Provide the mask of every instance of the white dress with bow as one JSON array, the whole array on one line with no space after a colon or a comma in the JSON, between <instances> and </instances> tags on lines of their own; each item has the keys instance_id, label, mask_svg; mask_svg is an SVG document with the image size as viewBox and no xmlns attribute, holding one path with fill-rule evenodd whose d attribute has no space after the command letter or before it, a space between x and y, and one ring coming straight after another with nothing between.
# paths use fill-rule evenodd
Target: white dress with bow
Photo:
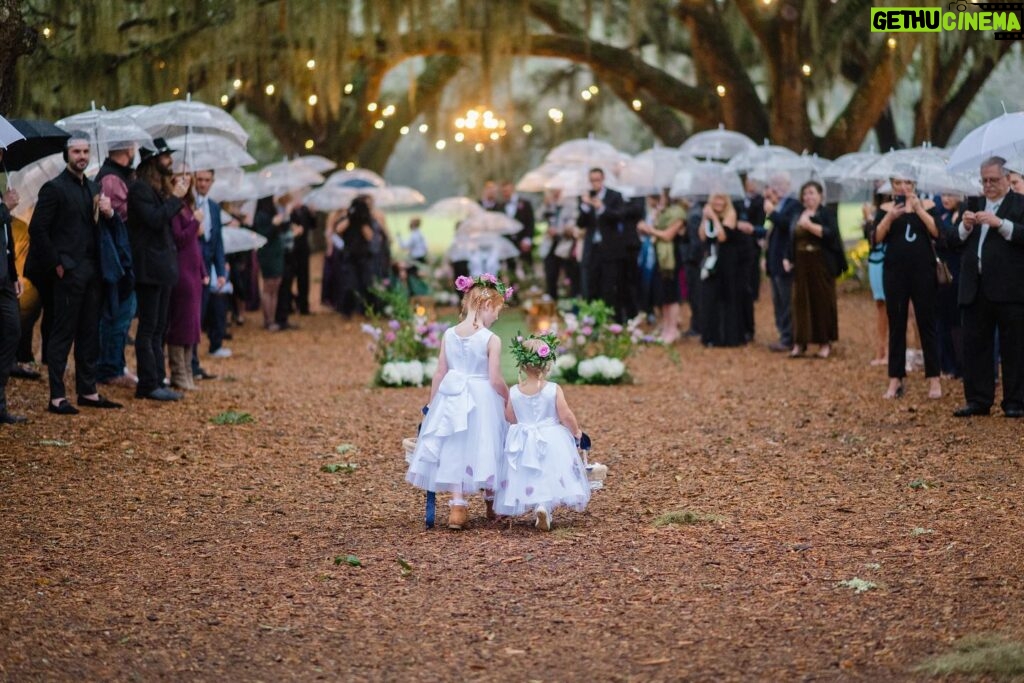
<instances>
[{"instance_id":1,"label":"white dress with bow","mask_svg":"<svg viewBox=\"0 0 1024 683\"><path fill-rule=\"evenodd\" d=\"M461 337L450 327L444 334L443 340L448 370L441 382L422 425L406 476L407 482L425 490L469 494L482 489L494 490L498 465L507 426L502 400L489 383L487 345L494 333L483 327L468 337Z\"/></svg>"},{"instance_id":2,"label":"white dress with bow","mask_svg":"<svg viewBox=\"0 0 1024 683\"><path fill-rule=\"evenodd\" d=\"M558 421L556 405L557 384L547 381L539 392L533 395L523 394L516 385L509 392L517 423L509 426L500 468L499 483L495 498L495 512L504 515L519 515L530 511L542 504L550 511L558 505L565 505L582 512L590 499L590 489L584 465L578 453L571 432Z\"/></svg>"}]
</instances>

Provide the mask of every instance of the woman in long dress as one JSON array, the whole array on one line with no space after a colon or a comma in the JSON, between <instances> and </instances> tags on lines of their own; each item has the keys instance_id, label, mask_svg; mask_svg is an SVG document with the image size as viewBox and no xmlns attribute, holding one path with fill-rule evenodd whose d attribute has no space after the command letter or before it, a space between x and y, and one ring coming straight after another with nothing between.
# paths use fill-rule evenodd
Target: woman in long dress
<instances>
[{"instance_id":1,"label":"woman in long dress","mask_svg":"<svg viewBox=\"0 0 1024 683\"><path fill-rule=\"evenodd\" d=\"M792 306L793 314L794 346L790 356L797 357L803 355L809 342L819 345L817 357L828 358L831 352L831 344L838 339L837 299L834 274L829 263L828 253L831 246L838 237L838 226L835 216L823 203L822 186L815 181L809 181L802 186L800 194L803 209L792 228L792 254L794 278Z\"/></svg>"}]
</instances>

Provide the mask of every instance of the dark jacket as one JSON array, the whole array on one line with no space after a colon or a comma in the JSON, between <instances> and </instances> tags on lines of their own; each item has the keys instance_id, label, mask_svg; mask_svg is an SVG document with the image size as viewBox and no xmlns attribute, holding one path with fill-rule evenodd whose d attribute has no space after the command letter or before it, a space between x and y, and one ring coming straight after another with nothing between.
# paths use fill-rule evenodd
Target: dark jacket
<instances>
[{"instance_id":1,"label":"dark jacket","mask_svg":"<svg viewBox=\"0 0 1024 683\"><path fill-rule=\"evenodd\" d=\"M86 178L80 179L66 168L63 172L42 186L29 227L30 245L25 267L26 275L39 283L56 276L56 266L61 265L67 272L86 267L89 278L97 274L99 232L93 217L93 197L99 193L98 184Z\"/></svg>"},{"instance_id":2,"label":"dark jacket","mask_svg":"<svg viewBox=\"0 0 1024 683\"><path fill-rule=\"evenodd\" d=\"M964 248L961 263L958 297L959 305L969 305L975 302L979 288L988 300L997 303L1024 303L1024 196L1011 191L1002 200L996 215L1013 222L1012 239L1006 240L998 233L998 229L990 227L982 248L983 277L979 275L977 254L981 231L980 226L975 226L965 240L960 239L957 225L946 231L947 244L954 248L962 244ZM965 210L977 212L985 209L985 198L972 197L968 199Z\"/></svg>"},{"instance_id":3,"label":"dark jacket","mask_svg":"<svg viewBox=\"0 0 1024 683\"><path fill-rule=\"evenodd\" d=\"M821 247L826 264L833 277L838 277L844 273L848 266L844 247L838 226L836 215L830 207L822 205L817 210L810 220L822 226ZM795 240L790 239L789 251L786 257L795 264ZM790 229L795 231L795 221L799 219L802 210L797 214Z\"/></svg>"},{"instance_id":4,"label":"dark jacket","mask_svg":"<svg viewBox=\"0 0 1024 683\"><path fill-rule=\"evenodd\" d=\"M163 197L148 182L137 178L129 187L128 204L128 234L130 242L136 282L140 284L170 286L176 284L178 277L177 252L171 230L171 219L183 208L183 201L175 197Z\"/></svg>"},{"instance_id":5,"label":"dark jacket","mask_svg":"<svg viewBox=\"0 0 1024 683\"><path fill-rule=\"evenodd\" d=\"M768 242L766 264L767 273L771 276L786 276L782 263L783 259L788 258L792 248L792 232L791 227L802 211L802 204L793 197L788 195L780 200L779 204L768 217L772 222L773 227L768 237Z\"/></svg>"},{"instance_id":6,"label":"dark jacket","mask_svg":"<svg viewBox=\"0 0 1024 683\"><path fill-rule=\"evenodd\" d=\"M0 202L0 258L4 258L7 263L6 273L7 275L6 282L0 280L0 285L7 284L13 284L18 278L15 260L15 246L12 227L12 220L7 206Z\"/></svg>"},{"instance_id":7,"label":"dark jacket","mask_svg":"<svg viewBox=\"0 0 1024 683\"><path fill-rule=\"evenodd\" d=\"M624 233L622 224L625 216L625 204L621 194L609 188L605 188L604 205L603 211L598 215L587 205L580 201L577 222L578 227L585 230L584 241L584 252L604 259L625 258L626 254L623 247ZM600 241L595 244L595 237L599 233Z\"/></svg>"},{"instance_id":8,"label":"dark jacket","mask_svg":"<svg viewBox=\"0 0 1024 683\"><path fill-rule=\"evenodd\" d=\"M222 232L221 209L218 203L208 199L206 204L210 225L209 235L204 235L198 238L199 240L206 272L212 275L215 269L217 276L227 278L228 274L226 269L224 248Z\"/></svg>"}]
</instances>

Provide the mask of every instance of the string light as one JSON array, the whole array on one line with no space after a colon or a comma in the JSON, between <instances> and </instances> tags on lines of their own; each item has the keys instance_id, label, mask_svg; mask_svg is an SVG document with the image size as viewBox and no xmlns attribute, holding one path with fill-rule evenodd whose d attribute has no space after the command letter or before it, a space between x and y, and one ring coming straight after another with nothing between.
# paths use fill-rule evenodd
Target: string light
<instances>
[{"instance_id":1,"label":"string light","mask_svg":"<svg viewBox=\"0 0 1024 683\"><path fill-rule=\"evenodd\" d=\"M160 70L164 70L166 67L166 63L164 60L160 60L157 64L157 68Z\"/></svg>"},{"instance_id":2,"label":"string light","mask_svg":"<svg viewBox=\"0 0 1024 683\"><path fill-rule=\"evenodd\" d=\"M528 123L522 126L522 129L523 133L528 135L532 133L533 129L532 125Z\"/></svg>"},{"instance_id":3,"label":"string light","mask_svg":"<svg viewBox=\"0 0 1024 683\"><path fill-rule=\"evenodd\" d=\"M802 72L805 77L809 77L812 72L812 67L808 64L804 63L801 68Z\"/></svg>"},{"instance_id":4,"label":"string light","mask_svg":"<svg viewBox=\"0 0 1024 683\"><path fill-rule=\"evenodd\" d=\"M275 88L274 84L271 83L266 85L265 90L266 95L271 96L275 93L276 88Z\"/></svg>"},{"instance_id":5,"label":"string light","mask_svg":"<svg viewBox=\"0 0 1024 683\"><path fill-rule=\"evenodd\" d=\"M222 106L226 106L228 104L229 100L229 96L223 93L220 97L220 102Z\"/></svg>"},{"instance_id":6,"label":"string light","mask_svg":"<svg viewBox=\"0 0 1024 683\"><path fill-rule=\"evenodd\" d=\"M894 37L890 37L887 41L887 45L889 49L895 49L897 46L897 42L895 38Z\"/></svg>"},{"instance_id":7,"label":"string light","mask_svg":"<svg viewBox=\"0 0 1024 683\"><path fill-rule=\"evenodd\" d=\"M465 139L465 135L461 130L454 135L454 140L459 143L463 142Z\"/></svg>"},{"instance_id":8,"label":"string light","mask_svg":"<svg viewBox=\"0 0 1024 683\"><path fill-rule=\"evenodd\" d=\"M172 95L176 96L180 94L180 92L181 92L179 87L176 87L172 89Z\"/></svg>"},{"instance_id":9,"label":"string light","mask_svg":"<svg viewBox=\"0 0 1024 683\"><path fill-rule=\"evenodd\" d=\"M316 67L316 61L313 59L309 59L306 63L306 67L310 70L314 70Z\"/></svg>"},{"instance_id":10,"label":"string light","mask_svg":"<svg viewBox=\"0 0 1024 683\"><path fill-rule=\"evenodd\" d=\"M315 94L311 94L308 98L308 104L311 106L315 106L318 102L318 96Z\"/></svg>"},{"instance_id":11,"label":"string light","mask_svg":"<svg viewBox=\"0 0 1024 683\"><path fill-rule=\"evenodd\" d=\"M633 99L631 103L632 107L635 111L639 111L641 110L643 105L642 104L641 100L637 99Z\"/></svg>"},{"instance_id":12,"label":"string light","mask_svg":"<svg viewBox=\"0 0 1024 683\"><path fill-rule=\"evenodd\" d=\"M446 141L442 139L435 141L435 148L440 151L444 150L446 147Z\"/></svg>"},{"instance_id":13,"label":"string light","mask_svg":"<svg viewBox=\"0 0 1024 683\"><path fill-rule=\"evenodd\" d=\"M550 108L547 113L548 117L556 124L560 124L564 118L564 113L560 109L554 108Z\"/></svg>"},{"instance_id":14,"label":"string light","mask_svg":"<svg viewBox=\"0 0 1024 683\"><path fill-rule=\"evenodd\" d=\"M390 117L395 113L396 109L394 105L387 105L382 112L382 116L386 117Z\"/></svg>"},{"instance_id":15,"label":"string light","mask_svg":"<svg viewBox=\"0 0 1024 683\"><path fill-rule=\"evenodd\" d=\"M724 97L726 94L726 89L724 85L720 84L716 86L716 92L719 97Z\"/></svg>"},{"instance_id":16,"label":"string light","mask_svg":"<svg viewBox=\"0 0 1024 683\"><path fill-rule=\"evenodd\" d=\"M354 169L356 165L355 162L350 161L345 164L345 170L349 170L349 171Z\"/></svg>"},{"instance_id":17,"label":"string light","mask_svg":"<svg viewBox=\"0 0 1024 683\"><path fill-rule=\"evenodd\" d=\"M243 82L241 79L235 78L232 84L233 86L236 90L242 87Z\"/></svg>"},{"instance_id":18,"label":"string light","mask_svg":"<svg viewBox=\"0 0 1024 683\"><path fill-rule=\"evenodd\" d=\"M480 153L485 149L485 145L483 143L479 142L474 145L474 148L475 152Z\"/></svg>"},{"instance_id":19,"label":"string light","mask_svg":"<svg viewBox=\"0 0 1024 683\"><path fill-rule=\"evenodd\" d=\"M352 93L354 87L352 83L348 83L344 86L343 90L344 94L348 95Z\"/></svg>"},{"instance_id":20,"label":"string light","mask_svg":"<svg viewBox=\"0 0 1024 683\"><path fill-rule=\"evenodd\" d=\"M588 90L583 90L580 94L582 99L585 101L590 101L593 97L592 93Z\"/></svg>"},{"instance_id":21,"label":"string light","mask_svg":"<svg viewBox=\"0 0 1024 683\"><path fill-rule=\"evenodd\" d=\"M383 129L384 125L385 127L385 122L382 120L377 120L374 124L374 128L378 130Z\"/></svg>"},{"instance_id":22,"label":"string light","mask_svg":"<svg viewBox=\"0 0 1024 683\"><path fill-rule=\"evenodd\" d=\"M377 110L378 106L376 102L372 102L367 105L367 111L371 112L375 112Z\"/></svg>"},{"instance_id":23,"label":"string light","mask_svg":"<svg viewBox=\"0 0 1024 683\"><path fill-rule=\"evenodd\" d=\"M599 93L599 89L597 85L593 85L589 86L588 90L592 95L596 95Z\"/></svg>"},{"instance_id":24,"label":"string light","mask_svg":"<svg viewBox=\"0 0 1024 683\"><path fill-rule=\"evenodd\" d=\"M304 148L307 150L311 150L313 149L315 144L313 139L307 139L304 144Z\"/></svg>"},{"instance_id":25,"label":"string light","mask_svg":"<svg viewBox=\"0 0 1024 683\"><path fill-rule=\"evenodd\" d=\"M52 29L49 27L44 27L42 31L44 38L50 38L52 34Z\"/></svg>"},{"instance_id":26,"label":"string light","mask_svg":"<svg viewBox=\"0 0 1024 683\"><path fill-rule=\"evenodd\" d=\"M410 131L409 127L407 126L402 126L399 131L401 135L407 135Z\"/></svg>"},{"instance_id":27,"label":"string light","mask_svg":"<svg viewBox=\"0 0 1024 683\"><path fill-rule=\"evenodd\" d=\"M424 123L418 127L418 129L420 133L424 133L428 132L429 128L428 124Z\"/></svg>"}]
</instances>

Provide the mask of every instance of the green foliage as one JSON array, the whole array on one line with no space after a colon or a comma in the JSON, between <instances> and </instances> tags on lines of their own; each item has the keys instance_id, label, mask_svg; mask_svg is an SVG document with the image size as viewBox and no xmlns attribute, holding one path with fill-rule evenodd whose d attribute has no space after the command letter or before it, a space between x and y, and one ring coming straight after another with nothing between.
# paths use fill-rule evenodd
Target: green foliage
<instances>
[{"instance_id":1,"label":"green foliage","mask_svg":"<svg viewBox=\"0 0 1024 683\"><path fill-rule=\"evenodd\" d=\"M234 425L251 423L255 421L253 417L247 412L226 411L219 414L210 420L213 424L222 425Z\"/></svg>"},{"instance_id":2,"label":"green foliage","mask_svg":"<svg viewBox=\"0 0 1024 683\"><path fill-rule=\"evenodd\" d=\"M356 446L347 443L336 446L335 452L340 455L344 455L348 453L356 451Z\"/></svg>"},{"instance_id":3,"label":"green foliage","mask_svg":"<svg viewBox=\"0 0 1024 683\"><path fill-rule=\"evenodd\" d=\"M354 472L359 466L355 463L334 463L332 464L326 464L320 467L321 471L328 473L337 473L339 472L348 474Z\"/></svg>"},{"instance_id":4,"label":"green foliage","mask_svg":"<svg viewBox=\"0 0 1024 683\"><path fill-rule=\"evenodd\" d=\"M657 527L691 525L706 522L711 522L720 520L718 516L687 510L673 511L662 514L655 519L653 524Z\"/></svg>"},{"instance_id":5,"label":"green foliage","mask_svg":"<svg viewBox=\"0 0 1024 683\"><path fill-rule=\"evenodd\" d=\"M1012 679L1024 676L1024 643L1010 640L1004 637L992 634L982 634L965 637L956 644L953 652L933 656L913 670L917 672L940 676L966 675L971 676L989 675L1001 679Z\"/></svg>"},{"instance_id":6,"label":"green foliage","mask_svg":"<svg viewBox=\"0 0 1024 683\"><path fill-rule=\"evenodd\" d=\"M397 561L398 565L399 564L402 576L404 577L408 576L412 574L413 569L412 565L402 558L398 556Z\"/></svg>"},{"instance_id":7,"label":"green foliage","mask_svg":"<svg viewBox=\"0 0 1024 683\"><path fill-rule=\"evenodd\" d=\"M854 578L836 583L838 586L852 589L856 593L862 593L877 587L875 583L855 577Z\"/></svg>"},{"instance_id":8,"label":"green foliage","mask_svg":"<svg viewBox=\"0 0 1024 683\"><path fill-rule=\"evenodd\" d=\"M362 564L359 558L355 555L337 556L334 559L334 563L337 567L343 563L353 567L361 567Z\"/></svg>"}]
</instances>

